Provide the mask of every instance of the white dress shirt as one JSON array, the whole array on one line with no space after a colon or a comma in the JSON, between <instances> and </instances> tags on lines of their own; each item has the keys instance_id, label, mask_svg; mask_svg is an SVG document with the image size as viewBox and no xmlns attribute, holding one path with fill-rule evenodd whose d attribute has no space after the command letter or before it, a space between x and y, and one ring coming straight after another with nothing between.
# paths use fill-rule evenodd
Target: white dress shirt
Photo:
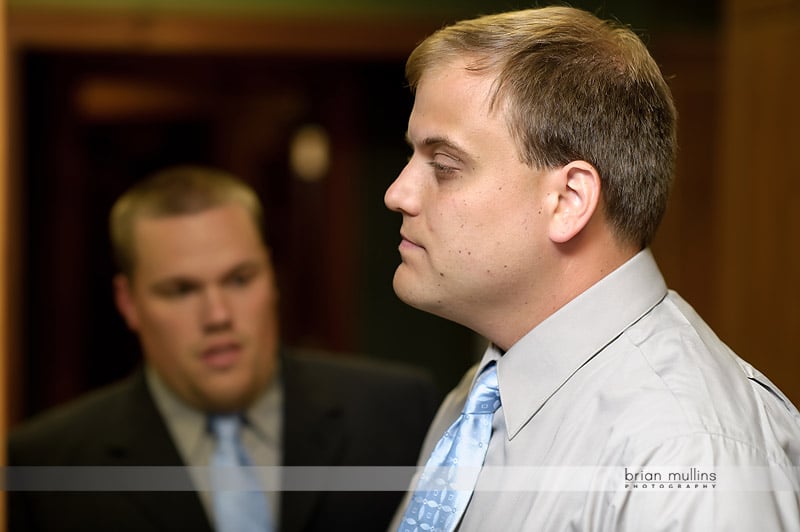
<instances>
[{"instance_id":1,"label":"white dress shirt","mask_svg":"<svg viewBox=\"0 0 800 532\"><path fill-rule=\"evenodd\" d=\"M431 427L419 459L422 467L443 431L457 418L478 370L494 359L497 363L502 405L493 418L493 433L482 473L459 528L460 532L511 531L800 531L800 413L768 379L732 352L681 297L668 289L649 250L645 250L541 323L503 354L491 345L480 362L445 399ZM396 529L406 503L399 508L392 530Z\"/></svg>"}]
</instances>

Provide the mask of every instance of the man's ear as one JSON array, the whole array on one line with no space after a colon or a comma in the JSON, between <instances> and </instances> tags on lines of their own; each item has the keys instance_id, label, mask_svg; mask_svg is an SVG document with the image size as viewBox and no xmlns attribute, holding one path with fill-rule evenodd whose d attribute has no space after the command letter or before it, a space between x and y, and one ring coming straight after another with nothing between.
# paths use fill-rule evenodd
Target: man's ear
<instances>
[{"instance_id":1,"label":"man's ear","mask_svg":"<svg viewBox=\"0 0 800 532\"><path fill-rule=\"evenodd\" d=\"M599 204L601 192L601 180L598 172L591 164L585 161L578 160L569 163L557 171L557 203L551 220L549 237L554 243L566 243L580 233L587 225L597 210Z\"/></svg>"},{"instance_id":2,"label":"man's ear","mask_svg":"<svg viewBox=\"0 0 800 532\"><path fill-rule=\"evenodd\" d=\"M131 281L125 274L116 274L113 279L113 289L116 306L129 328L134 331L138 331L139 327L139 316L137 306L132 293Z\"/></svg>"}]
</instances>

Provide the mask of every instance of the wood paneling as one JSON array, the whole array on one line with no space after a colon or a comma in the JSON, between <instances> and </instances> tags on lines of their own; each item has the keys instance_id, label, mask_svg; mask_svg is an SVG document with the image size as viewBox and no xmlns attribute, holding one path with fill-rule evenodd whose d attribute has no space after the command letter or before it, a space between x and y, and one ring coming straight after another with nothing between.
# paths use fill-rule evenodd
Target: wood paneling
<instances>
[{"instance_id":1,"label":"wood paneling","mask_svg":"<svg viewBox=\"0 0 800 532\"><path fill-rule=\"evenodd\" d=\"M234 53L257 54L269 53L356 57L405 57L422 36L437 28L442 20L437 18L368 18L355 16L318 18L307 15L294 17L268 16L216 16L182 12L93 10L45 9L17 8L9 12L10 39L14 46L38 49L79 50L178 53Z\"/></svg>"},{"instance_id":2,"label":"wood paneling","mask_svg":"<svg viewBox=\"0 0 800 532\"><path fill-rule=\"evenodd\" d=\"M740 355L752 362L784 390L795 403L800 403L800 249L800 181L797 155L800 151L800 101L797 96L800 83L800 54L796 51L800 37L800 2L785 0L762 3L751 0L731 0L727 6L721 140L719 170L714 198L718 202L720 258L718 283L719 332Z\"/></svg>"},{"instance_id":3,"label":"wood paneling","mask_svg":"<svg viewBox=\"0 0 800 532\"><path fill-rule=\"evenodd\" d=\"M678 112L678 139L679 147L675 181L666 215L653 243L653 250L670 287L676 290L710 323L716 321L716 301L713 282L718 267L714 231L716 204L713 200L714 190L715 152L719 128L718 105L720 86L719 58L720 54L718 35L712 32L655 36L650 48L670 85Z\"/></svg>"},{"instance_id":4,"label":"wood paneling","mask_svg":"<svg viewBox=\"0 0 800 532\"><path fill-rule=\"evenodd\" d=\"M0 322L0 442L5 442L8 425L8 412L9 352L13 342L10 337L11 331L9 324L9 267L10 263L9 228L10 217L9 182L10 165L8 163L10 151L8 145L9 141L8 92L8 62L6 14L6 0L0 0L0 244ZM0 493L0 530L5 530L5 500L4 493ZM4 466L6 462L5 451L0 456L0 466Z\"/></svg>"}]
</instances>

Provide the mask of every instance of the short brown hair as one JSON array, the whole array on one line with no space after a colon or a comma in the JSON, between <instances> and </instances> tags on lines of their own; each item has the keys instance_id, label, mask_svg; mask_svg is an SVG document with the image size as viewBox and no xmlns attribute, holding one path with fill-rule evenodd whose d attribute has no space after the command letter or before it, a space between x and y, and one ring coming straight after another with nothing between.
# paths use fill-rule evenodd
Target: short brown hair
<instances>
[{"instance_id":1,"label":"short brown hair","mask_svg":"<svg viewBox=\"0 0 800 532\"><path fill-rule=\"evenodd\" d=\"M212 208L232 203L240 204L248 210L264 242L263 209L256 193L249 185L233 175L218 169L199 166L175 166L160 171L137 183L116 201L110 212L109 225L113 253L119 271L129 276L133 273L136 258L134 253L133 228L136 219L142 217L162 217L196 213Z\"/></svg>"},{"instance_id":2,"label":"short brown hair","mask_svg":"<svg viewBox=\"0 0 800 532\"><path fill-rule=\"evenodd\" d=\"M676 132L676 112L670 91L657 65L640 39L628 28L578 9L563 7L548 7L503 13L460 22L437 31L418 46L407 60L406 73L411 89L415 90L425 72L460 57L469 59L469 71L496 75L492 105L502 105L522 161L539 169L563 166L574 160L584 160L592 164L601 176L606 215L618 238L645 246L650 243L664 214L673 178L677 147Z\"/></svg>"}]
</instances>

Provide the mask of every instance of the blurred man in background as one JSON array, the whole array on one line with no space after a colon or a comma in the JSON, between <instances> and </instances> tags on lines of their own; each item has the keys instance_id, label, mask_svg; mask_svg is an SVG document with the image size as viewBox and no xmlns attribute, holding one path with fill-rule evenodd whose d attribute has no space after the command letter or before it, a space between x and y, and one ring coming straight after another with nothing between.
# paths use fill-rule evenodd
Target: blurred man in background
<instances>
[{"instance_id":1,"label":"blurred man in background","mask_svg":"<svg viewBox=\"0 0 800 532\"><path fill-rule=\"evenodd\" d=\"M226 466L252 473L254 466L412 466L436 405L432 381L414 370L345 359L291 353L279 343L278 294L270 251L264 239L261 204L253 190L236 177L214 169L195 167L169 168L134 186L115 203L110 218L111 238L120 273L114 278L115 303L130 329L139 337L144 359L143 368L126 380L37 417L14 430L9 441L10 466ZM10 522L12 531L102 530L175 531L279 530L284 531L378 530L385 528L402 494L394 492L307 491L219 490L186 490L73 493L40 491L10 493ZM235 523L243 515L247 520L239 529Z\"/></svg>"}]
</instances>

